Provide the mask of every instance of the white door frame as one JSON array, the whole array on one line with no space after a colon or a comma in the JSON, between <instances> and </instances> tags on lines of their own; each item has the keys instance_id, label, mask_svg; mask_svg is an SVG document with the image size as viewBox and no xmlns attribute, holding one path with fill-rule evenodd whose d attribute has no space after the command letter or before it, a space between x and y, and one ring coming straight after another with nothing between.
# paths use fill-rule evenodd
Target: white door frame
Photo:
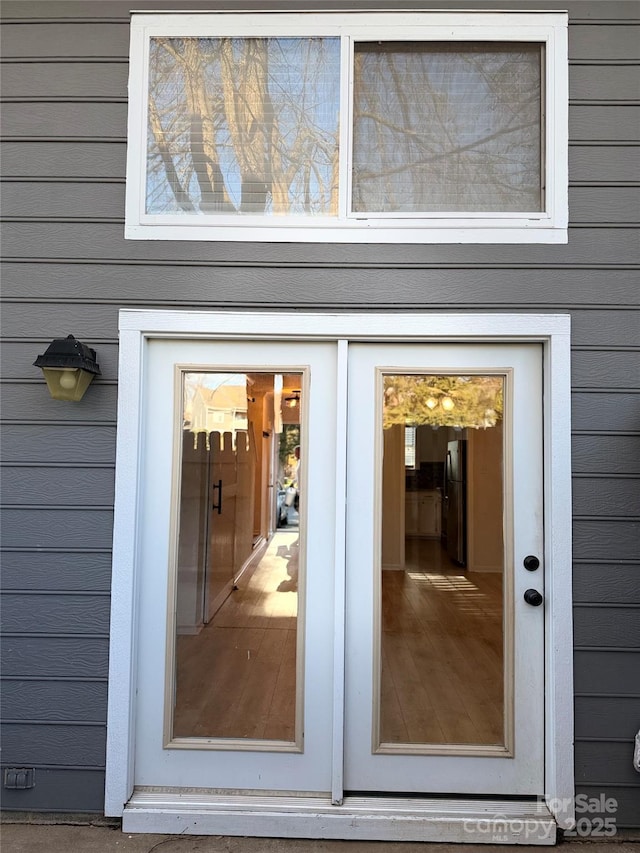
<instances>
[{"instance_id":1,"label":"white door frame","mask_svg":"<svg viewBox=\"0 0 640 853\"><path fill-rule=\"evenodd\" d=\"M148 339L200 339L329 340L339 342L338 385L346 381L346 341L389 342L538 342L543 345L545 550L544 554L545 606L545 801L559 828L569 828L573 822L573 701L571 553L570 317L566 314L420 313L321 313L233 311L221 312L122 309L120 313L119 383L108 702L105 815L122 816L133 793L136 672L139 480L142 413L141 404L146 368L146 343ZM334 650L334 757L333 790L325 805L317 798L304 805L309 823L315 815L322 837L410 839L411 835L385 835L377 819L368 830L365 817L376 818L377 803L352 803L350 809L341 810L342 740L344 637L343 629ZM315 832L296 807L291 809L291 826L288 830L281 802L276 815L244 796L244 803L225 804L225 815L236 810L243 834L313 836ZM346 430L337 454L336 613L344 630L344 513ZM424 828L417 837L422 840L456 840L442 824L425 835ZM183 822L175 830L175 819L156 831L206 832L202 820L191 830ZM211 832L232 832L234 824L217 820ZM167 815L172 811L164 795L164 804L156 805L157 813ZM458 840L491 841L492 837L465 836L461 831ZM438 808L437 803L427 818L433 827ZM327 822L333 815L335 828L327 835ZM497 815L494 802L482 814ZM345 419L346 411L338 410L338 427ZM380 810L389 813L389 804L380 800ZM467 812L478 820L477 804ZM360 811L361 825L353 818L353 810ZM258 813L257 823L246 818Z\"/></svg>"}]
</instances>

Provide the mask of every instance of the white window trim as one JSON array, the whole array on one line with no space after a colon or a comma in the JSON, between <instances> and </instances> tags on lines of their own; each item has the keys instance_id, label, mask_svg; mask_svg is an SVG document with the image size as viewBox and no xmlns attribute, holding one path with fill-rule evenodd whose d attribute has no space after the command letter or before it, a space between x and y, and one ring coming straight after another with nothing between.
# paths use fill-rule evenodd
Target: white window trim
<instances>
[{"instance_id":1,"label":"white window trim","mask_svg":"<svg viewBox=\"0 0 640 853\"><path fill-rule=\"evenodd\" d=\"M148 239L217 241L377 243L567 243L568 216L568 80L567 13L456 12L286 13L133 14L131 31L125 238ZM421 213L417 215L351 214L347 212L350 140L348 121L340 121L340 208L338 217L273 216L190 214L149 215L145 213L146 183L148 62L150 38L162 36L308 37L313 36L342 37L341 63L351 54L354 39L537 42L545 44L545 72L542 92L545 118L544 159L545 189L545 211L538 213ZM341 82L342 104L350 103L351 71L343 70Z\"/></svg>"},{"instance_id":2,"label":"white window trim","mask_svg":"<svg viewBox=\"0 0 640 853\"><path fill-rule=\"evenodd\" d=\"M341 393L346 386L345 341L414 342L540 342L543 347L544 445L544 514L545 534L544 564L545 611L545 802L561 828L570 828L574 822L573 705L573 653L571 555L571 497L570 318L568 314L410 313L391 314L377 313L200 312L123 309L120 313L119 391L110 637L105 815L121 816L133 790L136 683L135 651L139 629L137 582L139 570L140 459L144 412L142 402L150 339L334 340L341 348ZM337 549L344 541L344 511L339 511L341 497L344 508L344 445L338 448L337 468L343 467L336 486ZM345 635L338 630L335 650L336 684L341 684ZM336 609L344 607L344 588L337 589ZM341 762L341 741L335 740L334 760ZM339 423L344 430L346 410L339 412ZM284 331L292 328L291 317L295 317L295 332ZM339 714L341 694L335 700ZM282 831L282 815L276 831Z\"/></svg>"}]
</instances>

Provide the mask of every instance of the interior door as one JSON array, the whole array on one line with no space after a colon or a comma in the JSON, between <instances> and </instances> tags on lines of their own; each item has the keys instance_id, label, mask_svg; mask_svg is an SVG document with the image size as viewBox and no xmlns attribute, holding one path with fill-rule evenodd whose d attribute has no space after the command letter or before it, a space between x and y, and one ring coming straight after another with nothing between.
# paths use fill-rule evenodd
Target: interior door
<instances>
[{"instance_id":1,"label":"interior door","mask_svg":"<svg viewBox=\"0 0 640 853\"><path fill-rule=\"evenodd\" d=\"M135 785L254 791L328 791L331 787L334 589L331 569L334 556L336 409L336 348L334 343L166 340L148 342L143 404L139 589L138 682L135 728ZM271 517L276 483L295 479L300 498L271 537Z\"/></svg>"},{"instance_id":2,"label":"interior door","mask_svg":"<svg viewBox=\"0 0 640 853\"><path fill-rule=\"evenodd\" d=\"M529 795L543 792L544 720L542 568L530 570L523 564L527 556L542 558L542 354L540 345L354 344L349 346L345 759L345 790L355 792L389 792ZM416 501L416 493L441 508L443 536L433 535L438 526L405 526L405 507ZM458 542L453 556L446 540L451 518L463 519L464 551ZM457 476L445 496L446 461L456 454Z\"/></svg>"}]
</instances>

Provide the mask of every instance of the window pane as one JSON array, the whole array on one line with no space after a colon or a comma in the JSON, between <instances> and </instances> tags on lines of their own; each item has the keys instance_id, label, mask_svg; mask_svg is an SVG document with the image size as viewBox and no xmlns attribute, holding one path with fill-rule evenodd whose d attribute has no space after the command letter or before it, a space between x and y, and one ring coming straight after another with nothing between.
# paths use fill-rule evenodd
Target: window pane
<instances>
[{"instance_id":1,"label":"window pane","mask_svg":"<svg viewBox=\"0 0 640 853\"><path fill-rule=\"evenodd\" d=\"M524 43L391 42L355 44L353 174L352 207L355 212L536 211L543 210L541 135L541 45Z\"/></svg>"},{"instance_id":2,"label":"window pane","mask_svg":"<svg viewBox=\"0 0 640 853\"><path fill-rule=\"evenodd\" d=\"M294 743L299 728L298 613L299 542L301 515L298 505L306 499L299 492L301 424L301 374L210 372L186 372L183 377L182 432L173 691L173 738L245 739Z\"/></svg>"},{"instance_id":3,"label":"window pane","mask_svg":"<svg viewBox=\"0 0 640 853\"><path fill-rule=\"evenodd\" d=\"M334 38L152 38L150 48L146 205L147 214L183 213L336 215L337 207L340 42Z\"/></svg>"},{"instance_id":4,"label":"window pane","mask_svg":"<svg viewBox=\"0 0 640 853\"><path fill-rule=\"evenodd\" d=\"M415 752L418 747L461 745L500 746L505 743L505 722L512 675L506 651L504 596L506 572L503 536L504 492L504 438L503 433L504 377L499 375L464 375L397 374L384 376L382 487L382 517L398 516L398 504L404 502L403 560L397 557L397 537L390 526L381 525L380 675L378 700L380 749ZM415 470L405 470L398 478L399 447L410 427L415 433Z\"/></svg>"}]
</instances>

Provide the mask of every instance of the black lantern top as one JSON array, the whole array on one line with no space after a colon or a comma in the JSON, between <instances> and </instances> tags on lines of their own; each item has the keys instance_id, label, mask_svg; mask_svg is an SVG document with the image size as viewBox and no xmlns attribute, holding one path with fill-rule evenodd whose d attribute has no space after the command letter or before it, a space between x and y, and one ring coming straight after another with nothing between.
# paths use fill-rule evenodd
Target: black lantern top
<instances>
[{"instance_id":1,"label":"black lantern top","mask_svg":"<svg viewBox=\"0 0 640 853\"><path fill-rule=\"evenodd\" d=\"M44 354L38 356L33 365L41 368L80 369L99 376L101 372L96 360L96 351L79 341L73 335L69 335L65 338L54 339Z\"/></svg>"}]
</instances>

